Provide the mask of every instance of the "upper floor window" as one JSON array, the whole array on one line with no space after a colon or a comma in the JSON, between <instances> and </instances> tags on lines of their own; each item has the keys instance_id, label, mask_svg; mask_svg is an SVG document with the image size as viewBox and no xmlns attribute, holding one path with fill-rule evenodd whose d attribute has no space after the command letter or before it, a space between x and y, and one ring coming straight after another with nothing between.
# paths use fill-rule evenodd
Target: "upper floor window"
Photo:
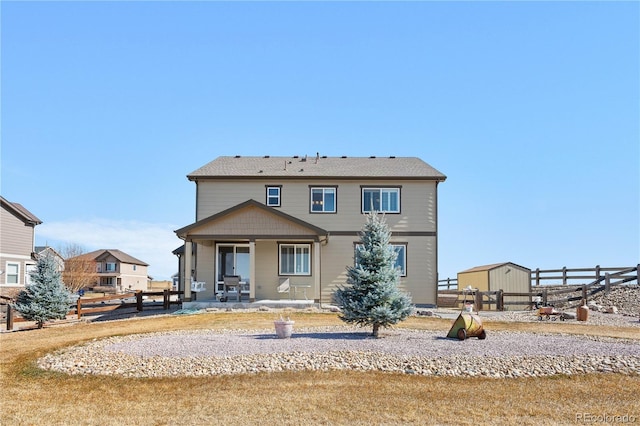
<instances>
[{"instance_id":1,"label":"upper floor window","mask_svg":"<svg viewBox=\"0 0 640 426\"><path fill-rule=\"evenodd\" d=\"M280 244L279 254L280 256L280 266L279 271L280 275L310 275L310 244Z\"/></svg>"},{"instance_id":2,"label":"upper floor window","mask_svg":"<svg viewBox=\"0 0 640 426\"><path fill-rule=\"evenodd\" d=\"M336 213L336 187L321 187L311 188L310 204L311 202L310 208L311 212L322 213Z\"/></svg>"},{"instance_id":3,"label":"upper floor window","mask_svg":"<svg viewBox=\"0 0 640 426\"><path fill-rule=\"evenodd\" d=\"M406 244L390 244L391 248L397 253L397 257L395 262L395 266L399 271L401 277L407 276L407 260L406 252L407 248ZM355 267L358 267L358 252L363 248L363 244L356 244L354 257L355 261Z\"/></svg>"},{"instance_id":4,"label":"upper floor window","mask_svg":"<svg viewBox=\"0 0 640 426\"><path fill-rule=\"evenodd\" d=\"M106 272L115 272L116 270L116 263L112 262L107 262L106 265L106 269L105 267Z\"/></svg>"},{"instance_id":5,"label":"upper floor window","mask_svg":"<svg viewBox=\"0 0 640 426\"><path fill-rule=\"evenodd\" d=\"M20 263L11 263L7 262L6 267L6 284L18 284L19 282Z\"/></svg>"},{"instance_id":6,"label":"upper floor window","mask_svg":"<svg viewBox=\"0 0 640 426\"><path fill-rule=\"evenodd\" d=\"M393 188L362 188L362 212L368 212L375 211L379 212L396 213L400 213L400 188L395 187Z\"/></svg>"},{"instance_id":7,"label":"upper floor window","mask_svg":"<svg viewBox=\"0 0 640 426\"><path fill-rule=\"evenodd\" d=\"M281 186L266 186L266 205L273 207L279 207L281 204Z\"/></svg>"}]
</instances>

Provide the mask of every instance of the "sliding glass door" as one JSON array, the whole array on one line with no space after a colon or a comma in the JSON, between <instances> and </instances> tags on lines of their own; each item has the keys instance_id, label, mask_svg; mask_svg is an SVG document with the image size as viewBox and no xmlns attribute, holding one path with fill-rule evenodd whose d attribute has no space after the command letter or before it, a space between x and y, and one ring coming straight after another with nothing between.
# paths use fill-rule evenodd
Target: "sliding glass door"
<instances>
[{"instance_id":1,"label":"sliding glass door","mask_svg":"<svg viewBox=\"0 0 640 426\"><path fill-rule=\"evenodd\" d=\"M217 255L217 262L216 266L217 276L217 291L223 291L224 276L229 275L236 275L240 277L240 282L243 293L248 293L250 284L250 250L248 244L218 244L216 249Z\"/></svg>"}]
</instances>

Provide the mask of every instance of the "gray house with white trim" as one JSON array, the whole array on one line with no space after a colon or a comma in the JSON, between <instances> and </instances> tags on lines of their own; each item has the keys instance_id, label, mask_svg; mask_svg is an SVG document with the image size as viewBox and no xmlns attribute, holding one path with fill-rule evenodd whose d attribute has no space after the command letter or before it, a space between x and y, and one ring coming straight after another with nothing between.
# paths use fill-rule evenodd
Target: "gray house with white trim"
<instances>
[{"instance_id":1,"label":"gray house with white trim","mask_svg":"<svg viewBox=\"0 0 640 426\"><path fill-rule=\"evenodd\" d=\"M35 240L35 227L43 222L19 203L11 202L0 196L0 286L20 288L30 283L30 274L37 262L36 256L34 252Z\"/></svg>"}]
</instances>

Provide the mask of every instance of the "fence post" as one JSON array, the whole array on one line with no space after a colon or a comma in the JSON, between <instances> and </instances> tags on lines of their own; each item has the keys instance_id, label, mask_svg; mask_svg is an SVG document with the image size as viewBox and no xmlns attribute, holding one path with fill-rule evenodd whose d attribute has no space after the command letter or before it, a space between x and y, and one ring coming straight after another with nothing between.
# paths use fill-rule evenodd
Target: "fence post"
<instances>
[{"instance_id":1,"label":"fence post","mask_svg":"<svg viewBox=\"0 0 640 426\"><path fill-rule=\"evenodd\" d=\"M605 294L610 292L610 286L611 285L610 280L610 275L611 274L607 273L605 275Z\"/></svg>"},{"instance_id":2,"label":"fence post","mask_svg":"<svg viewBox=\"0 0 640 426\"><path fill-rule=\"evenodd\" d=\"M499 311L503 311L504 309L504 292L501 288L498 292L496 299L496 310Z\"/></svg>"},{"instance_id":3,"label":"fence post","mask_svg":"<svg viewBox=\"0 0 640 426\"><path fill-rule=\"evenodd\" d=\"M81 309L82 303L81 298L78 298L77 302L76 303L77 319L80 319L81 317Z\"/></svg>"},{"instance_id":4,"label":"fence post","mask_svg":"<svg viewBox=\"0 0 640 426\"><path fill-rule=\"evenodd\" d=\"M163 308L164 310L168 310L169 308L169 290L165 289L163 291Z\"/></svg>"},{"instance_id":5,"label":"fence post","mask_svg":"<svg viewBox=\"0 0 640 426\"><path fill-rule=\"evenodd\" d=\"M536 286L540 286L540 269L538 268L536 268Z\"/></svg>"},{"instance_id":6,"label":"fence post","mask_svg":"<svg viewBox=\"0 0 640 426\"><path fill-rule=\"evenodd\" d=\"M640 285L640 264L637 264L636 269L636 284Z\"/></svg>"},{"instance_id":7,"label":"fence post","mask_svg":"<svg viewBox=\"0 0 640 426\"><path fill-rule=\"evenodd\" d=\"M13 309L11 305L12 304L7 304L7 309L6 328L8 330L12 330L13 328Z\"/></svg>"},{"instance_id":8,"label":"fence post","mask_svg":"<svg viewBox=\"0 0 640 426\"><path fill-rule=\"evenodd\" d=\"M567 285L567 270L566 266L563 266L562 271L562 275L563 285Z\"/></svg>"},{"instance_id":9,"label":"fence post","mask_svg":"<svg viewBox=\"0 0 640 426\"><path fill-rule=\"evenodd\" d=\"M475 299L476 309L478 311L482 310L482 305L483 295L481 291L477 291L475 295Z\"/></svg>"},{"instance_id":10,"label":"fence post","mask_svg":"<svg viewBox=\"0 0 640 426\"><path fill-rule=\"evenodd\" d=\"M137 291L136 294L136 307L138 312L144 311L143 310L143 306L142 302L143 300L141 291Z\"/></svg>"},{"instance_id":11,"label":"fence post","mask_svg":"<svg viewBox=\"0 0 640 426\"><path fill-rule=\"evenodd\" d=\"M584 304L586 304L588 300L587 299L587 287L586 285L582 285L582 297L584 301Z\"/></svg>"},{"instance_id":12,"label":"fence post","mask_svg":"<svg viewBox=\"0 0 640 426\"><path fill-rule=\"evenodd\" d=\"M600 265L596 265L595 270L595 281L598 282L599 282L600 278Z\"/></svg>"},{"instance_id":13,"label":"fence post","mask_svg":"<svg viewBox=\"0 0 640 426\"><path fill-rule=\"evenodd\" d=\"M548 289L544 287L542 296L543 298L543 306L548 306Z\"/></svg>"}]
</instances>

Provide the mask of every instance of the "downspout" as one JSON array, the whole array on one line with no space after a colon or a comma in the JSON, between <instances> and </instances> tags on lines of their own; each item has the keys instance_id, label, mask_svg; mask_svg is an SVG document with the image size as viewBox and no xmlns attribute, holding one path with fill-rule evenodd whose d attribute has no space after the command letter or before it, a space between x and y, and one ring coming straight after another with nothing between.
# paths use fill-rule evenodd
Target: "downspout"
<instances>
[{"instance_id":1,"label":"downspout","mask_svg":"<svg viewBox=\"0 0 640 426\"><path fill-rule=\"evenodd\" d=\"M435 214L435 263L436 267L435 288L435 295L434 293L435 306L437 306L438 294L439 270L439 266L438 251L439 247L438 240L438 223L439 225L438 216L438 187L439 181L436 180L435 191L435 210L434 208Z\"/></svg>"}]
</instances>

